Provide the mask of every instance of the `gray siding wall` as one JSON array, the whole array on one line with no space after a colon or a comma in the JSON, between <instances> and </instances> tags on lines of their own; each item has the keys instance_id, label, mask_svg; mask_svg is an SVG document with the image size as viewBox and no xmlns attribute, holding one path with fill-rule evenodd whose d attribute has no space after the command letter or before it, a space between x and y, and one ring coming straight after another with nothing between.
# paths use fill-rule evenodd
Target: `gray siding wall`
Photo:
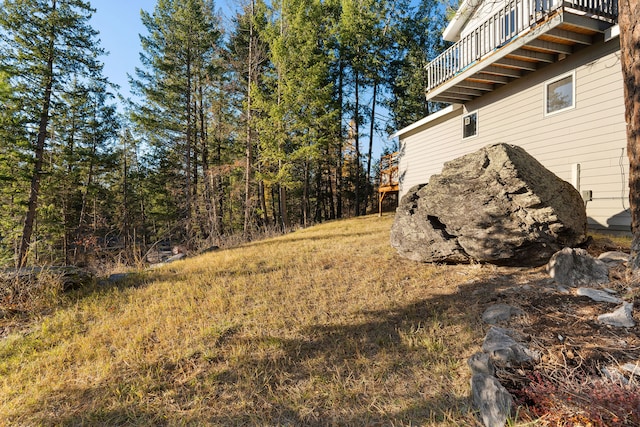
<instances>
[{"instance_id":1,"label":"gray siding wall","mask_svg":"<svg viewBox=\"0 0 640 427\"><path fill-rule=\"evenodd\" d=\"M520 145L562 179L572 183L572 169L576 163L580 165L580 190L592 190L594 199L586 205L591 226L618 229L628 228L630 221L628 210L628 170L622 82L619 55L619 40L615 39L607 43L602 42L586 48L557 63L549 65L526 77L511 83L472 102L440 119L400 136L401 155L400 160L401 196L414 185L427 182L430 176L441 171L444 162L478 149L486 145L501 142ZM550 116L544 115L544 85L550 79L575 70L575 108ZM462 140L462 114L473 111L478 111L478 136Z\"/></svg>"}]
</instances>

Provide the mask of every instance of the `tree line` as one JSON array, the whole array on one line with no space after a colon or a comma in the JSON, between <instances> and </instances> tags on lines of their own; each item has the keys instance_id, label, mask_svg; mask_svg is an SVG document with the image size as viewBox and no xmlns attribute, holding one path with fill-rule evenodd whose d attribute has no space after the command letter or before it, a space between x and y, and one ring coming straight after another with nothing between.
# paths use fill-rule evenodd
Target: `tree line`
<instances>
[{"instance_id":1,"label":"tree line","mask_svg":"<svg viewBox=\"0 0 640 427\"><path fill-rule=\"evenodd\" d=\"M425 65L445 48L440 34L445 24L444 7L436 0L248 0L232 18L218 15L213 0L158 0L153 11L140 11L146 33L141 35L140 66L129 75L133 99L123 99L103 74L103 60L108 60L89 21L95 11L88 0L3 0L0 9L0 266L36 264L79 264L104 259L136 262L157 242L179 242L195 249L220 244L227 236L242 235L246 240L268 230L285 231L292 227L365 214L373 204L376 160L372 155L375 134L401 128L427 115L435 107L424 100ZM390 118L380 120L382 109Z\"/></svg>"}]
</instances>

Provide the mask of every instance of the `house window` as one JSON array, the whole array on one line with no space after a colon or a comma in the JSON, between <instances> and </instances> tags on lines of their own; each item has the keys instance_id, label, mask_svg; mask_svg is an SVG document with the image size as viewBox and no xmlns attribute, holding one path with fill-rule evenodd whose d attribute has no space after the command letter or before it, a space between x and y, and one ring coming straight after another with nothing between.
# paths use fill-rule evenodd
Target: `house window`
<instances>
[{"instance_id":1,"label":"house window","mask_svg":"<svg viewBox=\"0 0 640 427\"><path fill-rule=\"evenodd\" d=\"M477 111L470 113L463 116L463 139L473 137L477 135L478 127L478 116Z\"/></svg>"},{"instance_id":2,"label":"house window","mask_svg":"<svg viewBox=\"0 0 640 427\"><path fill-rule=\"evenodd\" d=\"M545 83L545 114L549 115L564 111L575 107L575 74L572 72Z\"/></svg>"}]
</instances>

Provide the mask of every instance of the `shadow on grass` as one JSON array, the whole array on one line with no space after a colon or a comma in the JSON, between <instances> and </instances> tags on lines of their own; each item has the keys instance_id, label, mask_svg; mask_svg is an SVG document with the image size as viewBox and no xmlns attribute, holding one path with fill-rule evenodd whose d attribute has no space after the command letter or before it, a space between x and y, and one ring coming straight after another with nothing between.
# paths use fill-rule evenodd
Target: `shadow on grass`
<instances>
[{"instance_id":1,"label":"shadow on grass","mask_svg":"<svg viewBox=\"0 0 640 427\"><path fill-rule=\"evenodd\" d=\"M280 334L271 331L261 336L247 336L241 326L225 333L224 339L212 340L206 353L197 353L178 363L159 362L124 378L117 390L134 390L136 381L151 372L157 379L155 389L117 397L112 385L71 391L58 396L46 396L32 408L41 415L50 406L88 399L89 411L48 416L39 421L65 425L286 425L304 426L437 425L478 425L467 396L469 375L465 360L479 349L484 332L479 319L486 305L496 298L492 295L497 286L509 282L511 275L500 277L500 282L485 280L460 285L455 293L438 295L391 309L354 313L358 320L348 324L318 324ZM186 369L194 373L191 381L176 380ZM99 395L107 396L115 407L101 407ZM233 346L245 349L243 354L232 356ZM162 395L171 395L171 405L163 404Z\"/></svg>"}]
</instances>

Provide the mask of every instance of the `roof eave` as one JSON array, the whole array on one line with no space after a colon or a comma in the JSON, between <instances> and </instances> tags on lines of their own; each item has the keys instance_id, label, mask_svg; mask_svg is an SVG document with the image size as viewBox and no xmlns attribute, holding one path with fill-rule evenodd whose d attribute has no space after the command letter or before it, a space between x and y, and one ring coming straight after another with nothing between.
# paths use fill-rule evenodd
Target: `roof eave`
<instances>
[{"instance_id":1,"label":"roof eave","mask_svg":"<svg viewBox=\"0 0 640 427\"><path fill-rule=\"evenodd\" d=\"M455 14L443 32L443 39L447 41L454 42L459 41L461 31L475 10L480 4L482 0L464 0L457 10Z\"/></svg>"},{"instance_id":2,"label":"roof eave","mask_svg":"<svg viewBox=\"0 0 640 427\"><path fill-rule=\"evenodd\" d=\"M434 113L429 115L418 121L404 128L399 130L390 136L390 138L394 138L399 137L409 132L433 121L462 107L462 104L452 104Z\"/></svg>"}]
</instances>

